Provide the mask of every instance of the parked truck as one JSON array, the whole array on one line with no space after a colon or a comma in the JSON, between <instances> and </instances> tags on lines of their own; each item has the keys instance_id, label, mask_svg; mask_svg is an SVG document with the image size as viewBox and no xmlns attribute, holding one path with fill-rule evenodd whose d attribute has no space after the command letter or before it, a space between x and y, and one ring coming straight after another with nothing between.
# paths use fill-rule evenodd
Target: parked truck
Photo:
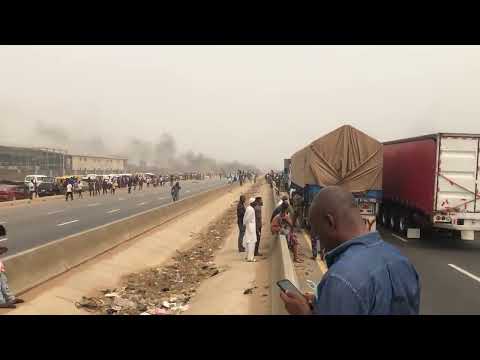
<instances>
[{"instance_id":1,"label":"parked truck","mask_svg":"<svg viewBox=\"0 0 480 360\"><path fill-rule=\"evenodd\" d=\"M325 186L337 185L349 190L353 194L365 223L370 232L376 230L376 220L382 198L382 179L383 147L381 143L371 137L349 125L345 125L314 141L291 156L290 170L291 188L302 194L304 199L303 214L304 224L308 229L308 211L315 195Z\"/></svg>"},{"instance_id":2,"label":"parked truck","mask_svg":"<svg viewBox=\"0 0 480 360\"><path fill-rule=\"evenodd\" d=\"M470 134L440 133L418 137L391 141L384 143L384 197L379 216L379 223L405 236L419 238L422 232L429 231L436 228L450 231L464 240L473 240L480 237L479 150L480 135Z\"/></svg>"}]
</instances>

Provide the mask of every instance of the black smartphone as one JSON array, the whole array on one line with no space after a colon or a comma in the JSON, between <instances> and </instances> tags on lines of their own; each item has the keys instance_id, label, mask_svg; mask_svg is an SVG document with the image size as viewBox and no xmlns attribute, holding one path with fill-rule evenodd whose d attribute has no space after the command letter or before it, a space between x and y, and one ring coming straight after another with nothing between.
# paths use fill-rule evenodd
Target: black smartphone
<instances>
[{"instance_id":1,"label":"black smartphone","mask_svg":"<svg viewBox=\"0 0 480 360\"><path fill-rule=\"evenodd\" d=\"M288 290L290 292L295 293L302 297L304 296L295 285L293 285L288 279L285 279L277 281L277 284L282 291L285 292Z\"/></svg>"}]
</instances>

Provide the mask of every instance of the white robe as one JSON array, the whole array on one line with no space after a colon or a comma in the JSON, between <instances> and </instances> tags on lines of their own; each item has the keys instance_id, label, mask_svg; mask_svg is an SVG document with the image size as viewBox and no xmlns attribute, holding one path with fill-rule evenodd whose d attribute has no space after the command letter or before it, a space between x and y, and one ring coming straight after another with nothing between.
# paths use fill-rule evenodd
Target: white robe
<instances>
[{"instance_id":1,"label":"white robe","mask_svg":"<svg viewBox=\"0 0 480 360\"><path fill-rule=\"evenodd\" d=\"M243 240L243 246L246 247L246 244L255 244L257 240L256 234L256 230L255 211L254 209L250 204L246 209L243 220L243 223L246 228L245 230L245 234Z\"/></svg>"}]
</instances>

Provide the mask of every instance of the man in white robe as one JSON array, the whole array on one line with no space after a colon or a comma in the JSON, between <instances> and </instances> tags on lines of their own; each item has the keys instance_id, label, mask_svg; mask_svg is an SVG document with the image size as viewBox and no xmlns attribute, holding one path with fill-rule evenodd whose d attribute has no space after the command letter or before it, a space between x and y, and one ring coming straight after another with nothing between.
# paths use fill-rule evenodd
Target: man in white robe
<instances>
[{"instance_id":1,"label":"man in white robe","mask_svg":"<svg viewBox=\"0 0 480 360\"><path fill-rule=\"evenodd\" d=\"M256 240L257 242L256 230L255 211L253 205L251 205L255 203L255 198L251 197L249 201L249 205L246 209L243 220L243 223L245 227L245 234L243 240L243 246L246 250L246 260L250 262L255 262L254 256L255 246Z\"/></svg>"}]
</instances>

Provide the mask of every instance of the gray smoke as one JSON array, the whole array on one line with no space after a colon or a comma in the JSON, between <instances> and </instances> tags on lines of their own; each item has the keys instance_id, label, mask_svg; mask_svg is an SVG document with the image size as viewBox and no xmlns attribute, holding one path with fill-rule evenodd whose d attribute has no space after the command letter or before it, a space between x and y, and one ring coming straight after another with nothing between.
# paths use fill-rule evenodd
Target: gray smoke
<instances>
[{"instance_id":1,"label":"gray smoke","mask_svg":"<svg viewBox=\"0 0 480 360\"><path fill-rule=\"evenodd\" d=\"M243 164L237 161L229 162L222 162L201 153L196 153L190 150L183 154L178 154L175 137L168 133L162 133L156 142L145 141L137 137L132 137L125 146L118 148L108 144L100 134L92 137L85 137L85 135L75 133L66 128L49 125L39 121L34 129L33 137L39 146L59 147L78 153L104 155L116 155L128 157L128 163L143 170L147 168L165 171L182 172L191 172L196 171L203 172L216 171L233 172L239 169L246 170L257 170L254 166Z\"/></svg>"}]
</instances>

